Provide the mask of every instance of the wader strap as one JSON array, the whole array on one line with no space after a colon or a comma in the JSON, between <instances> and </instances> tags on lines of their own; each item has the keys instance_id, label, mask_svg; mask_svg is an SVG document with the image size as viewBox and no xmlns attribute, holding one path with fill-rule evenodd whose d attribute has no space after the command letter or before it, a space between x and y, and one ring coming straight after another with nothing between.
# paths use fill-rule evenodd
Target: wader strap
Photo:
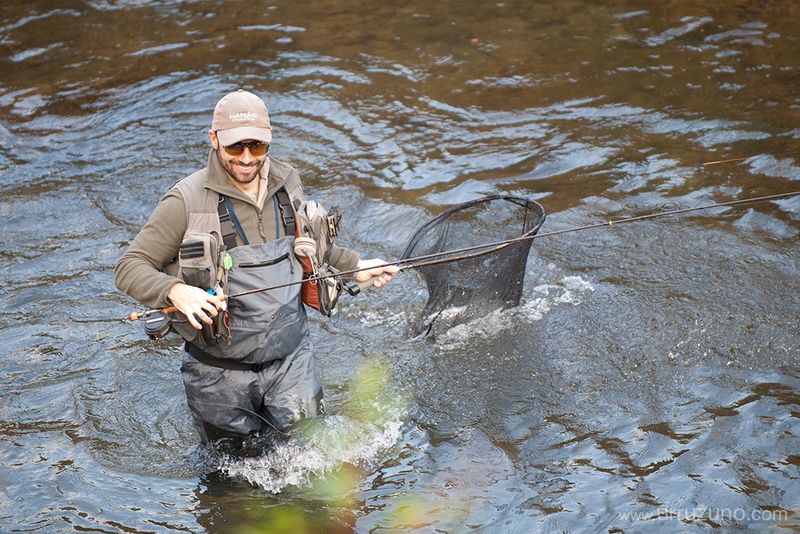
<instances>
[{"instance_id":1,"label":"wader strap","mask_svg":"<svg viewBox=\"0 0 800 534\"><path fill-rule=\"evenodd\" d=\"M295 236L297 227L291 202L288 194L284 188L281 188L275 193L279 206L280 213L287 236Z\"/></svg>"},{"instance_id":2,"label":"wader strap","mask_svg":"<svg viewBox=\"0 0 800 534\"><path fill-rule=\"evenodd\" d=\"M236 231L233 225L227 206L227 197L220 195L218 206L218 212L222 236L222 237L226 250L230 250L236 247L236 238L235 240Z\"/></svg>"},{"instance_id":3,"label":"wader strap","mask_svg":"<svg viewBox=\"0 0 800 534\"><path fill-rule=\"evenodd\" d=\"M185 350L198 361L204 364L214 367L229 370L239 370L244 371L259 372L273 363L272 361L262 364L252 364L226 359L216 357L209 354L187 341L184 346Z\"/></svg>"},{"instance_id":4,"label":"wader strap","mask_svg":"<svg viewBox=\"0 0 800 534\"><path fill-rule=\"evenodd\" d=\"M275 216L275 220L276 240L281 238L281 234L280 206L279 205L277 196L273 196L274 212Z\"/></svg>"}]
</instances>

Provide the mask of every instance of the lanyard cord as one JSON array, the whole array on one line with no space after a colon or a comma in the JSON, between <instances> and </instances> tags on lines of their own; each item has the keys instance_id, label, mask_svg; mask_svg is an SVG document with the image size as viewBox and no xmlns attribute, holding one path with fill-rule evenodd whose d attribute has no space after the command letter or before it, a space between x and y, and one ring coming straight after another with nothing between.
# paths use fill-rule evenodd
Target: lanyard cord
<instances>
[{"instance_id":1,"label":"lanyard cord","mask_svg":"<svg viewBox=\"0 0 800 534\"><path fill-rule=\"evenodd\" d=\"M224 195L221 195L224 199L225 204L232 223L239 234L245 246L249 245L249 241L236 215L230 198Z\"/></svg>"}]
</instances>

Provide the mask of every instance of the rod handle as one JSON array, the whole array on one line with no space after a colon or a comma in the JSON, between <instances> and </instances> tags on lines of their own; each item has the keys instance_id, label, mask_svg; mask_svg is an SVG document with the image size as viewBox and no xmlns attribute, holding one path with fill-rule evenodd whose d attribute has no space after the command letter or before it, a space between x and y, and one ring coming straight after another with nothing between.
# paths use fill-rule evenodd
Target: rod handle
<instances>
[{"instance_id":1,"label":"rod handle","mask_svg":"<svg viewBox=\"0 0 800 534\"><path fill-rule=\"evenodd\" d=\"M369 288L373 287L373 279L369 279L365 281L361 281L355 280L361 291L365 290Z\"/></svg>"},{"instance_id":2,"label":"rod handle","mask_svg":"<svg viewBox=\"0 0 800 534\"><path fill-rule=\"evenodd\" d=\"M148 310L143 312L138 312L132 311L128 316L128 321L135 321L139 320L148 316L152 310ZM158 310L165 314L169 314L174 313L178 311L175 306L171 306Z\"/></svg>"}]
</instances>

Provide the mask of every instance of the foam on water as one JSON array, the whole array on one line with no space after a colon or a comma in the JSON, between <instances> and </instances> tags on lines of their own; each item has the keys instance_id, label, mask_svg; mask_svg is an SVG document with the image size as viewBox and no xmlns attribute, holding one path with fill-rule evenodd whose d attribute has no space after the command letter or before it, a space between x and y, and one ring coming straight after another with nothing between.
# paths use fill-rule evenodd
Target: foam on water
<instances>
[{"instance_id":1,"label":"foam on water","mask_svg":"<svg viewBox=\"0 0 800 534\"><path fill-rule=\"evenodd\" d=\"M579 276L566 276L557 283L539 285L533 288L532 294L524 295L519 307L509 309L497 309L484 316L465 323L452 326L439 336L442 348L448 350L460 347L476 337L490 337L517 326L522 322L531 322L540 320L555 307L562 304L579 305L583 300L583 295L588 291L594 291L593 284ZM465 310L462 306L445 309L439 316L439 321L455 318Z\"/></svg>"}]
</instances>

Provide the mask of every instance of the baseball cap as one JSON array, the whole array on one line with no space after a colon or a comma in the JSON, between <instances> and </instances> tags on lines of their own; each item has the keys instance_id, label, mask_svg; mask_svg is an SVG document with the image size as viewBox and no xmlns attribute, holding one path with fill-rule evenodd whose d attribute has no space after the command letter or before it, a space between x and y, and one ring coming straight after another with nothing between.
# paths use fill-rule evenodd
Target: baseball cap
<instances>
[{"instance_id":1,"label":"baseball cap","mask_svg":"<svg viewBox=\"0 0 800 534\"><path fill-rule=\"evenodd\" d=\"M267 108L262 99L250 92L240 89L226 95L218 101L214 110L211 129L217 132L217 136L222 146L228 146L243 140L250 139L270 143L272 138L272 133Z\"/></svg>"}]
</instances>

